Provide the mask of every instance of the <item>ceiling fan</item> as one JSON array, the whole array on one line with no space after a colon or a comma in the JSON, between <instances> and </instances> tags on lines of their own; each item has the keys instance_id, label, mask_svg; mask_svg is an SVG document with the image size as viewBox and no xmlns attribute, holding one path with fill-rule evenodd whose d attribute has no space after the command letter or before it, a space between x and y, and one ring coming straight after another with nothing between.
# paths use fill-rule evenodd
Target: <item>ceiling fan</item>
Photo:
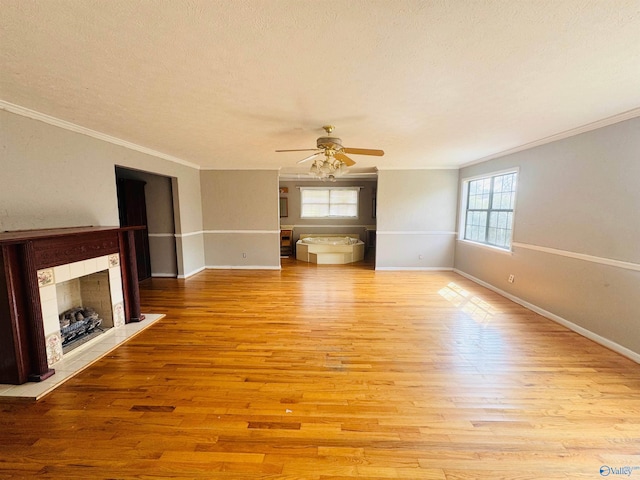
<instances>
[{"instance_id":1,"label":"ceiling fan","mask_svg":"<svg viewBox=\"0 0 640 480\"><path fill-rule=\"evenodd\" d=\"M335 181L335 177L345 173L347 167L353 166L356 162L345 154L384 156L384 150L344 147L340 138L330 136L335 128L332 124L321 127L326 131L327 135L318 138L316 142L317 147L314 149L299 149L277 150L275 152L292 152L313 151L314 153L296 162L300 164L315 158L311 168L311 174L320 178Z\"/></svg>"}]
</instances>

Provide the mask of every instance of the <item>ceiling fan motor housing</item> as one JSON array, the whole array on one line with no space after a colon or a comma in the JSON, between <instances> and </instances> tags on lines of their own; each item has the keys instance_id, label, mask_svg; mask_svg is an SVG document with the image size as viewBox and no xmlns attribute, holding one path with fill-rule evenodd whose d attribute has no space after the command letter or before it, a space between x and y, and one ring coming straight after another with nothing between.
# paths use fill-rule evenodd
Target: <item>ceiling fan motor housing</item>
<instances>
[{"instance_id":1,"label":"ceiling fan motor housing","mask_svg":"<svg viewBox=\"0 0 640 480\"><path fill-rule=\"evenodd\" d=\"M335 150L342 150L342 140L337 137L319 137L317 140L317 148L327 149L327 148Z\"/></svg>"}]
</instances>

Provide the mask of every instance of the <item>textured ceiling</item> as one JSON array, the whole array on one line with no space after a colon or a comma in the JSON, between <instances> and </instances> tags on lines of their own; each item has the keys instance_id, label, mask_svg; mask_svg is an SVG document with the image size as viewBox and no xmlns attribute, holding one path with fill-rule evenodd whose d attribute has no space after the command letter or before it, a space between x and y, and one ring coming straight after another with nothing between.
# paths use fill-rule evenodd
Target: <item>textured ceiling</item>
<instances>
[{"instance_id":1,"label":"textured ceiling","mask_svg":"<svg viewBox=\"0 0 640 480\"><path fill-rule=\"evenodd\" d=\"M324 124L333 123L345 146L385 149L385 157L354 156L358 167L386 169L455 167L640 107L640 0L431 1L373 0L157 0L0 0L0 99L207 168L291 170L303 153L274 153L276 149L313 148Z\"/></svg>"}]
</instances>

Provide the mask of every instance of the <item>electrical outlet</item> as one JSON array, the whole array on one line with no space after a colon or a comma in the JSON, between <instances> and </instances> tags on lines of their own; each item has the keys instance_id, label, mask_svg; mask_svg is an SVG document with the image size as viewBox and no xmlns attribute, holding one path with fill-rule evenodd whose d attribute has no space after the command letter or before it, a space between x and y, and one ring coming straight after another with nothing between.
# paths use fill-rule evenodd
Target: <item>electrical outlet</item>
<instances>
[{"instance_id":1,"label":"electrical outlet","mask_svg":"<svg viewBox=\"0 0 640 480\"><path fill-rule=\"evenodd\" d=\"M420 261L421 260L423 259L423 255L421 253L419 256Z\"/></svg>"},{"instance_id":2,"label":"electrical outlet","mask_svg":"<svg viewBox=\"0 0 640 480\"><path fill-rule=\"evenodd\" d=\"M514 283L515 277L512 273L510 276L509 274L508 281L510 283Z\"/></svg>"}]
</instances>

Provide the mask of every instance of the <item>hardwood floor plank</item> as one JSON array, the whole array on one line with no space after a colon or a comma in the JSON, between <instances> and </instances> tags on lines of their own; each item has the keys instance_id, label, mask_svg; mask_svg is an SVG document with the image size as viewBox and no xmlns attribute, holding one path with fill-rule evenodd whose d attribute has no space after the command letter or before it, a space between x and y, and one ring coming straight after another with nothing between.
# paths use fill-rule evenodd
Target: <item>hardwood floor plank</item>
<instances>
[{"instance_id":1,"label":"hardwood floor plank","mask_svg":"<svg viewBox=\"0 0 640 480\"><path fill-rule=\"evenodd\" d=\"M375 272L367 262L344 267L303 265L285 258L282 271L209 270L186 280L155 278L141 283L142 310L166 314L165 318L74 377L38 403L0 402L0 478L88 479L222 479L337 480L406 478L447 480L600 478L601 466L640 465L640 366L451 272Z\"/></svg>"}]
</instances>

